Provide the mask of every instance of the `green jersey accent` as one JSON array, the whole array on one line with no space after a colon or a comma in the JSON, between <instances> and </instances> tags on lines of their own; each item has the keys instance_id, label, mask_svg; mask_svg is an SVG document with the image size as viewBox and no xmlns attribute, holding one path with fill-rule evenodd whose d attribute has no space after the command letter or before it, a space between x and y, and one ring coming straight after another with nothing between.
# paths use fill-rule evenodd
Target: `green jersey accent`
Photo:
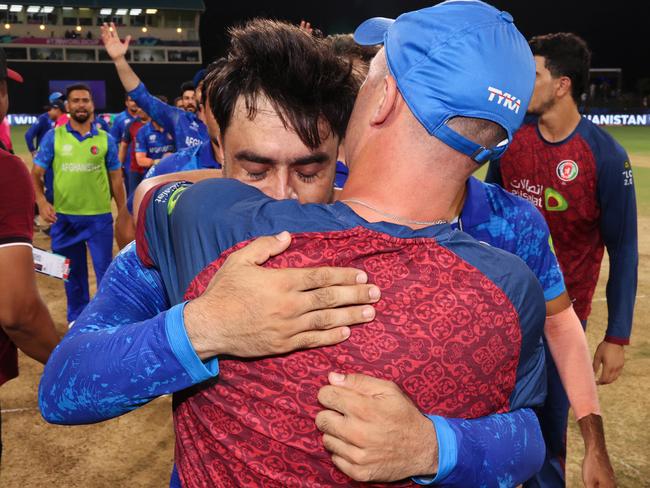
<instances>
[{"instance_id":1,"label":"green jersey accent","mask_svg":"<svg viewBox=\"0 0 650 488\"><path fill-rule=\"evenodd\" d=\"M556 190L552 188L546 188L544 193L545 199L545 209L548 211L556 211L558 212L567 210L569 207L569 205L565 198Z\"/></svg>"},{"instance_id":2,"label":"green jersey accent","mask_svg":"<svg viewBox=\"0 0 650 488\"><path fill-rule=\"evenodd\" d=\"M108 137L106 132L99 130L98 135L79 141L64 125L55 129L54 146L54 157L52 165L54 173L54 208L59 213L74 215L97 215L111 212L111 194L108 171L106 164L106 157L108 150Z\"/></svg>"}]
</instances>

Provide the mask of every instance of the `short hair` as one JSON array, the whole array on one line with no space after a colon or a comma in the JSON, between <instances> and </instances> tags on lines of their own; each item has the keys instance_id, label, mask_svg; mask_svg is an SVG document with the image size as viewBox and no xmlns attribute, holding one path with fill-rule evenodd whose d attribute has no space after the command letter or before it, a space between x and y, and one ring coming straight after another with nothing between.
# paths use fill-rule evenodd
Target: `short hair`
<instances>
[{"instance_id":1,"label":"short hair","mask_svg":"<svg viewBox=\"0 0 650 488\"><path fill-rule=\"evenodd\" d=\"M72 91L79 90L87 91L90 95L92 99L92 92L89 86L83 83L76 83L74 84L68 85L66 88L66 100L69 99L69 96Z\"/></svg>"},{"instance_id":2,"label":"short hair","mask_svg":"<svg viewBox=\"0 0 650 488\"><path fill-rule=\"evenodd\" d=\"M175 98L173 104L175 105L180 101L182 100L182 97L179 96Z\"/></svg>"},{"instance_id":3,"label":"short hair","mask_svg":"<svg viewBox=\"0 0 650 488\"><path fill-rule=\"evenodd\" d=\"M356 43L352 34L335 34L327 37L326 41L336 55L353 59L357 59L369 64L381 48L381 45L365 46Z\"/></svg>"},{"instance_id":4,"label":"short hair","mask_svg":"<svg viewBox=\"0 0 650 488\"><path fill-rule=\"evenodd\" d=\"M529 44L534 55L545 57L545 66L555 78L565 76L571 79L572 85L572 97L576 103L580 103L580 97L586 90L591 59L591 53L585 41L574 33L551 33L530 38Z\"/></svg>"},{"instance_id":5,"label":"short hair","mask_svg":"<svg viewBox=\"0 0 650 488\"><path fill-rule=\"evenodd\" d=\"M180 92L182 96L185 92L186 91L195 91L195 87L192 81L187 81L183 83L182 84L180 88L181 90Z\"/></svg>"},{"instance_id":6,"label":"short hair","mask_svg":"<svg viewBox=\"0 0 650 488\"><path fill-rule=\"evenodd\" d=\"M207 100L208 95L211 91L211 85L218 76L221 69L226 65L228 61L226 57L221 57L210 63L206 68L206 72L205 76L202 81L202 85L201 98L200 102L204 107Z\"/></svg>"},{"instance_id":7,"label":"short hair","mask_svg":"<svg viewBox=\"0 0 650 488\"><path fill-rule=\"evenodd\" d=\"M507 138L507 132L502 126L495 122L485 119L460 116L456 116L448 120L447 125L459 134L480 145L487 148L491 148L496 146Z\"/></svg>"},{"instance_id":8,"label":"short hair","mask_svg":"<svg viewBox=\"0 0 650 488\"><path fill-rule=\"evenodd\" d=\"M343 138L360 84L359 78L353 75L351 64L335 55L324 40L310 35L294 25L284 22L265 19L255 19L240 27L229 29L230 43L227 62L210 81L207 91L212 110L221 132L225 133L230 124L238 99L243 98L250 119L256 115L258 98L267 97L285 127L291 127L307 147L314 149L322 143L318 122L325 120L334 135Z\"/></svg>"}]
</instances>

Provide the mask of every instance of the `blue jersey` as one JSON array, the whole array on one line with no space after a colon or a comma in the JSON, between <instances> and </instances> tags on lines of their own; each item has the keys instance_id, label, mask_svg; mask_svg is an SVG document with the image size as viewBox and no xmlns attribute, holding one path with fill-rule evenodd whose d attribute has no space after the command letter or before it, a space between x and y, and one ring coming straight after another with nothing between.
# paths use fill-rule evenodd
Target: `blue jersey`
<instances>
[{"instance_id":1,"label":"blue jersey","mask_svg":"<svg viewBox=\"0 0 650 488\"><path fill-rule=\"evenodd\" d=\"M116 115L109 133L119 145L122 140L128 126L137 117L131 116L129 112L126 110ZM128 173L130 169L131 157L131 151L127 150L125 155L124 168L126 173Z\"/></svg>"},{"instance_id":2,"label":"blue jersey","mask_svg":"<svg viewBox=\"0 0 650 488\"><path fill-rule=\"evenodd\" d=\"M544 296L547 301L553 300L565 291L563 276L554 253L549 228L540 212L528 201L510 193L498 186L482 182L474 177L468 179L465 203L460 216L453 226L462 230L478 240L507 251L521 258L536 275L544 290Z\"/></svg>"},{"instance_id":3,"label":"blue jersey","mask_svg":"<svg viewBox=\"0 0 650 488\"><path fill-rule=\"evenodd\" d=\"M174 107L163 102L149 93L142 82L137 88L128 93L130 97L154 120L168 132L174 135L176 147L179 151L185 148L201 144L209 139L209 137L206 125L201 121L195 113L187 112L181 109Z\"/></svg>"},{"instance_id":4,"label":"blue jersey","mask_svg":"<svg viewBox=\"0 0 650 488\"><path fill-rule=\"evenodd\" d=\"M510 254L482 244L446 225L417 230L390 224L365 222L344 204L299 206L295 201L273 201L254 188L229 180L208 180L188 188L182 184L166 185L149 194L143 203L147 208L138 230L138 252L143 262L160 270L171 305L199 296L230 252L255 237L287 230L295 234L291 249L268 263L271 267L291 265L308 266L330 265L362 267L382 289L382 300L389 308L378 307L376 328L383 331L382 339L358 325L356 339L339 344L324 354L314 351L247 363L246 370L233 374L238 362L220 361L220 386L207 386L199 392L185 395L175 413L180 423L177 465L182 479L188 469L209 481L211 475L207 465L216 463L224 468L223 475L238 485L249 461L236 457L204 456L195 449L200 444L218 442L210 433L215 432L226 451L231 453L229 428L235 428L248 445L257 445L257 436L262 435L277 449L295 451L291 426L309 423L318 410L317 403L283 387L286 372L299 368L302 382L313 392L325 384L322 370L338 369L382 376L381 371L396 371L388 377L406 391L422 411L438 413L442 417L470 417L541 404L545 395L544 356L540 339L545 318L543 293L537 280L523 262ZM429 383L448 376L449 370L430 354L414 355L413 346L419 342L438 341L443 349L464 337L463 328L452 334L448 323L465 316L462 323L480 323L482 319L469 317L476 313L491 313L490 324L518 324L511 332L491 328L489 341L500 348L499 359L476 374L470 372L469 357L482 364L483 353L463 347L463 367L453 365L450 380L461 369L478 384L452 387L448 400L424 394L437 388ZM287 420L286 435L277 439L275 430L260 432L247 428L249 422L258 426L262 420L248 417L244 425L229 409L238 407L223 400L230 396L229 385L237 391L256 390L260 387L272 397L275 391L285 391L301 414L292 415L283 408L272 414L274 418ZM442 318L445 314L441 299L447 286L452 297L477 292L471 304L456 302L457 312L443 319L445 332L438 336L435 328L421 312L419 306L434 307L425 316ZM307 472L328 485L327 457L309 449L310 457L297 453L290 471ZM513 379L508 388L496 387L490 367ZM213 419L226 415L234 421L228 425L216 424L198 412L209 412ZM493 292L486 289L495 285L506 301L492 302ZM412 363L408 373L399 374L399 365L405 357ZM254 412L261 397L241 398ZM314 364L336 357L348 360L314 368ZM301 446L317 445L305 440L306 430L294 437ZM469 391L490 391L488 398L472 399ZM418 375L419 367L436 369L435 379L428 374ZM460 269L465 290L451 277ZM503 312L502 305L512 311L512 318L496 318ZM415 391L410 386L415 374L421 380ZM197 436L198 424L211 424ZM420 292L408 299L415 282ZM277 405L271 397L263 399L265 405ZM408 334L396 324L408 324ZM258 462L265 465L264 454L260 452ZM509 398L502 404L499 399L504 393ZM439 346L428 344L424 350L432 350ZM513 333L521 338L511 343ZM269 472L265 474L273 478L280 474ZM272 375L278 384L267 382ZM426 300L430 289L433 302ZM208 215L198 208L210 208ZM399 318L389 310L399 311Z\"/></svg>"},{"instance_id":5,"label":"blue jersey","mask_svg":"<svg viewBox=\"0 0 650 488\"><path fill-rule=\"evenodd\" d=\"M47 112L46 112L38 116L37 122L28 129L25 134L25 139L27 147L30 153L32 153L37 150L43 137L44 137L47 132L55 126L55 121L51 120Z\"/></svg>"},{"instance_id":6,"label":"blue jersey","mask_svg":"<svg viewBox=\"0 0 650 488\"><path fill-rule=\"evenodd\" d=\"M175 151L173 136L163 129L157 130L151 121L142 127L137 133L135 151L137 153L145 153L146 157L155 160L160 160L164 155Z\"/></svg>"},{"instance_id":7,"label":"blue jersey","mask_svg":"<svg viewBox=\"0 0 650 488\"><path fill-rule=\"evenodd\" d=\"M207 141L199 146L194 146L175 153L163 158L159 164L149 169L144 179L167 174L184 171L190 171L200 169L221 169L221 164L216 160L211 142Z\"/></svg>"},{"instance_id":8,"label":"blue jersey","mask_svg":"<svg viewBox=\"0 0 650 488\"><path fill-rule=\"evenodd\" d=\"M93 124L97 130L103 130L110 134L111 128L104 118L100 116L95 116L93 123Z\"/></svg>"},{"instance_id":9,"label":"blue jersey","mask_svg":"<svg viewBox=\"0 0 650 488\"><path fill-rule=\"evenodd\" d=\"M344 185L347 180L349 174L349 170L347 166L343 163L341 161L337 161L336 166L336 172L334 184L334 189L342 189Z\"/></svg>"}]
</instances>

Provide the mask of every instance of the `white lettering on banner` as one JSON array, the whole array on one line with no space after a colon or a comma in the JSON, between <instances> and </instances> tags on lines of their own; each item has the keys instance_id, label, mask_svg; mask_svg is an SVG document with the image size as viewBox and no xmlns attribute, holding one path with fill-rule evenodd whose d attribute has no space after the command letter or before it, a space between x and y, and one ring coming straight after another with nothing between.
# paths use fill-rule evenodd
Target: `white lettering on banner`
<instances>
[{"instance_id":1,"label":"white lettering on banner","mask_svg":"<svg viewBox=\"0 0 650 488\"><path fill-rule=\"evenodd\" d=\"M508 93L505 93L501 90L497 88L492 87L488 87L489 96L488 97L488 101L492 102L497 96L497 104L502 106L517 113L518 113L521 105L521 100Z\"/></svg>"},{"instance_id":2,"label":"white lettering on banner","mask_svg":"<svg viewBox=\"0 0 650 488\"><path fill-rule=\"evenodd\" d=\"M597 125L635 126L650 125L650 117L646 114L608 114L594 115L588 114L583 116Z\"/></svg>"},{"instance_id":3,"label":"white lettering on banner","mask_svg":"<svg viewBox=\"0 0 650 488\"><path fill-rule=\"evenodd\" d=\"M17 125L32 125L37 122L37 117L32 115L24 114L11 114L7 116L7 120L10 126Z\"/></svg>"}]
</instances>

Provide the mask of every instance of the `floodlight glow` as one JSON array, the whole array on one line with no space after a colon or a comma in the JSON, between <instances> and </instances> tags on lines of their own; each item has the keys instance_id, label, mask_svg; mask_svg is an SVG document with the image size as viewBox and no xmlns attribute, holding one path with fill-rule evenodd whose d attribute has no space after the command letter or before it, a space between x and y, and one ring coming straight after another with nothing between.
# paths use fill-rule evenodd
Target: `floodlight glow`
<instances>
[{"instance_id":1,"label":"floodlight glow","mask_svg":"<svg viewBox=\"0 0 650 488\"><path fill-rule=\"evenodd\" d=\"M44 24L41 24L39 27L39 29L42 31L46 29L44 28L46 28Z\"/></svg>"},{"instance_id":2,"label":"floodlight glow","mask_svg":"<svg viewBox=\"0 0 650 488\"><path fill-rule=\"evenodd\" d=\"M142 32L144 33L148 32L148 31L147 27L142 27Z\"/></svg>"},{"instance_id":3,"label":"floodlight glow","mask_svg":"<svg viewBox=\"0 0 650 488\"><path fill-rule=\"evenodd\" d=\"M41 7L39 6L28 6L27 9L27 13L38 13L41 9Z\"/></svg>"},{"instance_id":4,"label":"floodlight glow","mask_svg":"<svg viewBox=\"0 0 650 488\"><path fill-rule=\"evenodd\" d=\"M182 34L182 28L180 27L179 26L176 30L176 32L180 34L181 32Z\"/></svg>"},{"instance_id":5,"label":"floodlight glow","mask_svg":"<svg viewBox=\"0 0 650 488\"><path fill-rule=\"evenodd\" d=\"M149 8L151 9L146 9L145 13L148 14L153 15L157 13L158 11L157 9L153 9Z\"/></svg>"},{"instance_id":6,"label":"floodlight glow","mask_svg":"<svg viewBox=\"0 0 650 488\"><path fill-rule=\"evenodd\" d=\"M129 15L136 16L140 15L142 13L142 9L132 9L129 11Z\"/></svg>"},{"instance_id":7,"label":"floodlight glow","mask_svg":"<svg viewBox=\"0 0 650 488\"><path fill-rule=\"evenodd\" d=\"M126 15L128 11L128 9L120 8L115 10L115 15L121 15L119 16Z\"/></svg>"},{"instance_id":8,"label":"floodlight glow","mask_svg":"<svg viewBox=\"0 0 650 488\"><path fill-rule=\"evenodd\" d=\"M108 8L103 8L101 9L100 10L100 15L111 15L112 13L112 9Z\"/></svg>"},{"instance_id":9,"label":"floodlight glow","mask_svg":"<svg viewBox=\"0 0 650 488\"><path fill-rule=\"evenodd\" d=\"M62 7L63 10L69 11L75 9L72 7Z\"/></svg>"},{"instance_id":10,"label":"floodlight glow","mask_svg":"<svg viewBox=\"0 0 650 488\"><path fill-rule=\"evenodd\" d=\"M52 6L45 6L41 8L41 13L46 14L52 13L54 11L54 7Z\"/></svg>"},{"instance_id":11,"label":"floodlight glow","mask_svg":"<svg viewBox=\"0 0 650 488\"><path fill-rule=\"evenodd\" d=\"M79 32L82 30L82 27L79 25L77 25L75 29L78 33Z\"/></svg>"},{"instance_id":12,"label":"floodlight glow","mask_svg":"<svg viewBox=\"0 0 650 488\"><path fill-rule=\"evenodd\" d=\"M0 4L0 11L3 10L8 10L9 6L6 4Z\"/></svg>"},{"instance_id":13,"label":"floodlight glow","mask_svg":"<svg viewBox=\"0 0 650 488\"><path fill-rule=\"evenodd\" d=\"M11 24L7 23L5 25L4 23L4 28L8 30L11 28Z\"/></svg>"},{"instance_id":14,"label":"floodlight glow","mask_svg":"<svg viewBox=\"0 0 650 488\"><path fill-rule=\"evenodd\" d=\"M23 5L11 5L9 10L11 11L9 12L22 12L23 8Z\"/></svg>"}]
</instances>

